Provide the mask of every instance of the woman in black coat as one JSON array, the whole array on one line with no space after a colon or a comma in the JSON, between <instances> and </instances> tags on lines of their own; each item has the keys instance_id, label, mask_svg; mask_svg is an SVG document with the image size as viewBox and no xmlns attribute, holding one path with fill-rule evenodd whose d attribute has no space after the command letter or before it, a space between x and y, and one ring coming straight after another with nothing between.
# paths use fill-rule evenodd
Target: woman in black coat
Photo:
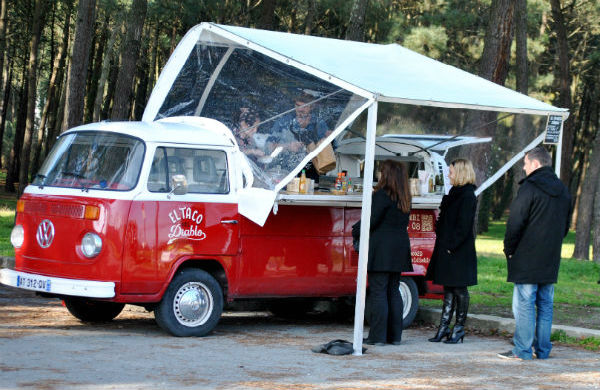
<instances>
[{"instance_id":1,"label":"woman in black coat","mask_svg":"<svg viewBox=\"0 0 600 390\"><path fill-rule=\"evenodd\" d=\"M369 337L363 342L373 345L383 345L387 343L398 345L401 341L403 326L403 302L399 291L400 273L407 271L412 271L410 245L407 229L411 204L411 197L408 185L407 169L405 165L391 160L385 160L381 167L381 176L374 190L372 200L368 262L368 279L371 309Z\"/></svg>"},{"instance_id":2,"label":"woman in black coat","mask_svg":"<svg viewBox=\"0 0 600 390\"><path fill-rule=\"evenodd\" d=\"M457 159L451 163L449 177L452 187L448 194L443 197L436 226L436 242L426 276L426 280L431 280L436 284L444 285L444 297L440 325L436 335L428 341L437 343L446 337L445 343L456 343L463 340L465 335L464 324L467 316L469 301L469 295L467 287L477 284L477 260L475 248L474 221L477 203L475 192L475 175L471 161L464 159ZM449 326L456 306L456 323L451 333Z\"/></svg>"}]
</instances>

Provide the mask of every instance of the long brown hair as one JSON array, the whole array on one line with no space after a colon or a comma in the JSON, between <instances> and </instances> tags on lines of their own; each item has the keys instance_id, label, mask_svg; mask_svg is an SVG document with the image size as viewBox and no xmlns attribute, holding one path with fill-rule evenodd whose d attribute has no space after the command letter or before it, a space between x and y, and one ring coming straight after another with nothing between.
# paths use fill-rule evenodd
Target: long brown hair
<instances>
[{"instance_id":1,"label":"long brown hair","mask_svg":"<svg viewBox=\"0 0 600 390\"><path fill-rule=\"evenodd\" d=\"M386 160L380 165L381 176L375 188L375 190L383 189L404 213L409 213L411 208L411 195L408 183L408 169L405 164L391 160Z\"/></svg>"}]
</instances>

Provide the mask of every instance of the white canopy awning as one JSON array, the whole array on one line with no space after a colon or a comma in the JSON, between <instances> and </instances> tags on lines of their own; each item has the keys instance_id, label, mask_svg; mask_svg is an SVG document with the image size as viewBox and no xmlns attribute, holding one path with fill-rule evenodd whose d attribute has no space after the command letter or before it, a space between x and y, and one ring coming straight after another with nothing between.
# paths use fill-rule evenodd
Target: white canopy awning
<instances>
[{"instance_id":1,"label":"white canopy awning","mask_svg":"<svg viewBox=\"0 0 600 390\"><path fill-rule=\"evenodd\" d=\"M545 115L569 115L566 109L557 108L454 67L427 57L396 44L382 45L246 28L220 25L212 25L211 30L218 34L224 31L235 35L245 40L247 45L256 44L268 50L324 73L379 97L377 101L444 107L464 108Z\"/></svg>"},{"instance_id":2,"label":"white canopy awning","mask_svg":"<svg viewBox=\"0 0 600 390\"><path fill-rule=\"evenodd\" d=\"M361 354L371 199L378 102L400 103L413 105L504 112L522 114L568 117L568 110L555 107L456 68L424 56L395 44L381 45L206 23L202 23L189 31L179 44L161 73L144 112L143 121L153 121L159 118L177 115L204 115L218 105L230 104L240 97L241 86L220 82L222 72L232 77L247 74L242 61L250 59L256 60L270 72L293 78L297 84L294 88L302 87L300 80L310 87L317 85L319 99L334 97L345 103L347 107L330 115L332 131L316 149L304 156L296 167L285 171L285 177L275 186L250 193L246 198L252 202L239 209L242 214L260 221L264 213L243 214L259 202L267 212L275 198L274 194L323 148L344 130L364 110L368 108L367 131L365 142L364 188L361 217L361 236L357 283L354 344L356 354ZM269 105L277 105L281 95L271 96L271 100L260 100L261 87L254 89L252 96L262 102L263 108L274 120L288 112L269 109ZM237 56L235 52L260 53L267 61L262 58ZM241 69L236 73L227 68L233 57ZM516 155L502 169L506 170L520 155ZM233 110L212 117L222 121L222 116ZM542 136L537 136L529 145L542 140ZM330 85L318 86L314 79ZM219 95L213 92L220 87ZM456 142L456 136L448 139ZM298 75L298 70L307 76Z\"/></svg>"}]
</instances>

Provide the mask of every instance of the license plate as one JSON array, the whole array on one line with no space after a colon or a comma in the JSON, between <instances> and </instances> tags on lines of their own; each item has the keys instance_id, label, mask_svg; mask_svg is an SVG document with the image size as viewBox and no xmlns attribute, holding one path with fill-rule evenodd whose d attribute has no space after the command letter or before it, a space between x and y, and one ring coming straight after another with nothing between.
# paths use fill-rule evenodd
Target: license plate
<instances>
[{"instance_id":1,"label":"license plate","mask_svg":"<svg viewBox=\"0 0 600 390\"><path fill-rule=\"evenodd\" d=\"M42 277L28 276L22 276L18 275L17 278L17 287L35 290L39 291L43 291L50 292L51 290L51 280Z\"/></svg>"}]
</instances>

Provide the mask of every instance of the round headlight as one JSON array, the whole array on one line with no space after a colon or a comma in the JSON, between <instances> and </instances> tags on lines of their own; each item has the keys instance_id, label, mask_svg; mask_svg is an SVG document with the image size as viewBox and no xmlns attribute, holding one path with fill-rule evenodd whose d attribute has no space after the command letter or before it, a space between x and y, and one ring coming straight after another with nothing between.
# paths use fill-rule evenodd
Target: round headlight
<instances>
[{"instance_id":1,"label":"round headlight","mask_svg":"<svg viewBox=\"0 0 600 390\"><path fill-rule=\"evenodd\" d=\"M86 257L91 258L97 256L100 252L102 248L102 240L97 234L93 233L86 233L82 240L81 244L81 248L82 252Z\"/></svg>"},{"instance_id":2,"label":"round headlight","mask_svg":"<svg viewBox=\"0 0 600 390\"><path fill-rule=\"evenodd\" d=\"M15 225L12 230L10 238L12 244L14 248L19 248L23 245L24 239L24 229L22 225Z\"/></svg>"}]
</instances>

